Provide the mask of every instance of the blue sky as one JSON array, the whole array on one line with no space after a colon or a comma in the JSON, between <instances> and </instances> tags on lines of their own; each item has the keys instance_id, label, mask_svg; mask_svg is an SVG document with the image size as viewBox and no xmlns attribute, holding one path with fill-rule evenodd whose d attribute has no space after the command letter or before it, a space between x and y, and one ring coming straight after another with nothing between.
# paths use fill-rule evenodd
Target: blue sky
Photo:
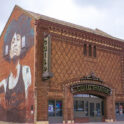
<instances>
[{"instance_id":1,"label":"blue sky","mask_svg":"<svg viewBox=\"0 0 124 124\"><path fill-rule=\"evenodd\" d=\"M25 9L35 12L52 17L58 19L62 20L76 24L93 29L97 28L102 30L107 33L115 37L119 38L124 39L124 0L0 0L0 35L15 5L15 4Z\"/></svg>"}]
</instances>

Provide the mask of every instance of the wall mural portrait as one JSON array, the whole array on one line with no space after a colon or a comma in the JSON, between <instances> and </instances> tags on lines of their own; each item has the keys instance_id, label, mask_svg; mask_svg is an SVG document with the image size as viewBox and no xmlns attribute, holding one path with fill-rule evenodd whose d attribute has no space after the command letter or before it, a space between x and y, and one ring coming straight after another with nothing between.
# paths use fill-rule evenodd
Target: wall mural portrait
<instances>
[{"instance_id":1,"label":"wall mural portrait","mask_svg":"<svg viewBox=\"0 0 124 124\"><path fill-rule=\"evenodd\" d=\"M3 56L5 60L9 63L13 63L14 66L13 67L16 71L16 72L15 76L11 70L7 70L11 73L6 78L1 81L0 82L0 94L4 94L4 101L0 101L0 105L0 112L4 118L4 121L17 122L25 122L26 120L26 107L25 103L27 98L28 98L28 90L31 85L32 82L31 70L29 65L24 65L19 62L23 59L25 59L24 58L34 43L34 31L32 27L31 26L31 18L22 14L23 15L19 16L17 20L12 20L8 27L4 36L3 52ZM5 103L3 104L1 104L1 103Z\"/></svg>"}]
</instances>

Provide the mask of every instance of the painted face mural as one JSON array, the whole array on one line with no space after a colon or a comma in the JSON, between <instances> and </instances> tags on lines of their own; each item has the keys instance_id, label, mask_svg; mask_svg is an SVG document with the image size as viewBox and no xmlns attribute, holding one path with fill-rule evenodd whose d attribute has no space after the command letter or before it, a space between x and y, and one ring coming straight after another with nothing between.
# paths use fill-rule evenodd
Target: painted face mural
<instances>
[{"instance_id":1,"label":"painted face mural","mask_svg":"<svg viewBox=\"0 0 124 124\"><path fill-rule=\"evenodd\" d=\"M11 73L7 77L0 82L0 121L19 122L26 122L26 102L28 98L29 94L28 93L29 87L31 86L32 82L32 74L31 69L29 65L21 65L20 62L21 59L25 59L25 55L29 52L30 48L33 47L34 41L34 32L32 27L31 26L31 18L28 17L24 15L22 15L16 20L12 20L8 27L4 36L3 55L4 59L9 63L11 64L11 62L15 64L16 76L15 76L11 70L7 70ZM4 95L4 99L3 97Z\"/></svg>"},{"instance_id":2,"label":"painted face mural","mask_svg":"<svg viewBox=\"0 0 124 124\"><path fill-rule=\"evenodd\" d=\"M11 44L10 52L10 56L11 60L14 56L20 56L21 50L21 41L22 43L21 39L21 35L19 34L17 34L15 33L12 39Z\"/></svg>"}]
</instances>

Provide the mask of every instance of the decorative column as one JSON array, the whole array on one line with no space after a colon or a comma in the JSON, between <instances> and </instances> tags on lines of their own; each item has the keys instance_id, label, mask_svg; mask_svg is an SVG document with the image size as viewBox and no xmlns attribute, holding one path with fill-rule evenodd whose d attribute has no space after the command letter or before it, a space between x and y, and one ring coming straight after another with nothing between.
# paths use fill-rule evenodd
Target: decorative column
<instances>
[{"instance_id":1,"label":"decorative column","mask_svg":"<svg viewBox=\"0 0 124 124\"><path fill-rule=\"evenodd\" d=\"M111 122L115 121L115 90L112 90L112 94L111 95L106 97L105 104L105 121L107 122Z\"/></svg>"},{"instance_id":2,"label":"decorative column","mask_svg":"<svg viewBox=\"0 0 124 124\"><path fill-rule=\"evenodd\" d=\"M64 102L64 112L62 113L64 113L63 117L64 115L63 120L63 124L74 124L74 113L73 109L74 111L73 106L73 95L70 91L70 88L69 87L65 87L65 91Z\"/></svg>"},{"instance_id":3,"label":"decorative column","mask_svg":"<svg viewBox=\"0 0 124 124\"><path fill-rule=\"evenodd\" d=\"M48 119L48 102L47 93L48 91L46 86L38 88L37 89L37 123L35 124L49 124Z\"/></svg>"}]
</instances>

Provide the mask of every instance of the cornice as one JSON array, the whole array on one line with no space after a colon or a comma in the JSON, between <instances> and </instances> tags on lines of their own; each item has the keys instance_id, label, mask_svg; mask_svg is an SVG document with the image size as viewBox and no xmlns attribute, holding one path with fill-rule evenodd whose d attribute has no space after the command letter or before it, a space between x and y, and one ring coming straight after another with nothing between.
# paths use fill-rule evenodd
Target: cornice
<instances>
[{"instance_id":1,"label":"cornice","mask_svg":"<svg viewBox=\"0 0 124 124\"><path fill-rule=\"evenodd\" d=\"M76 29L71 27L65 26L51 22L44 20L39 20L38 23L38 28L42 28L47 29L54 39L57 38L55 39L60 39L64 41L65 38L66 42L69 42L69 39L72 44L82 45L84 42L89 44L93 44L99 47L100 46L106 48L104 49L108 49L122 52L124 48L124 43L119 41L117 41L107 37L99 36L98 35L83 31Z\"/></svg>"}]
</instances>

